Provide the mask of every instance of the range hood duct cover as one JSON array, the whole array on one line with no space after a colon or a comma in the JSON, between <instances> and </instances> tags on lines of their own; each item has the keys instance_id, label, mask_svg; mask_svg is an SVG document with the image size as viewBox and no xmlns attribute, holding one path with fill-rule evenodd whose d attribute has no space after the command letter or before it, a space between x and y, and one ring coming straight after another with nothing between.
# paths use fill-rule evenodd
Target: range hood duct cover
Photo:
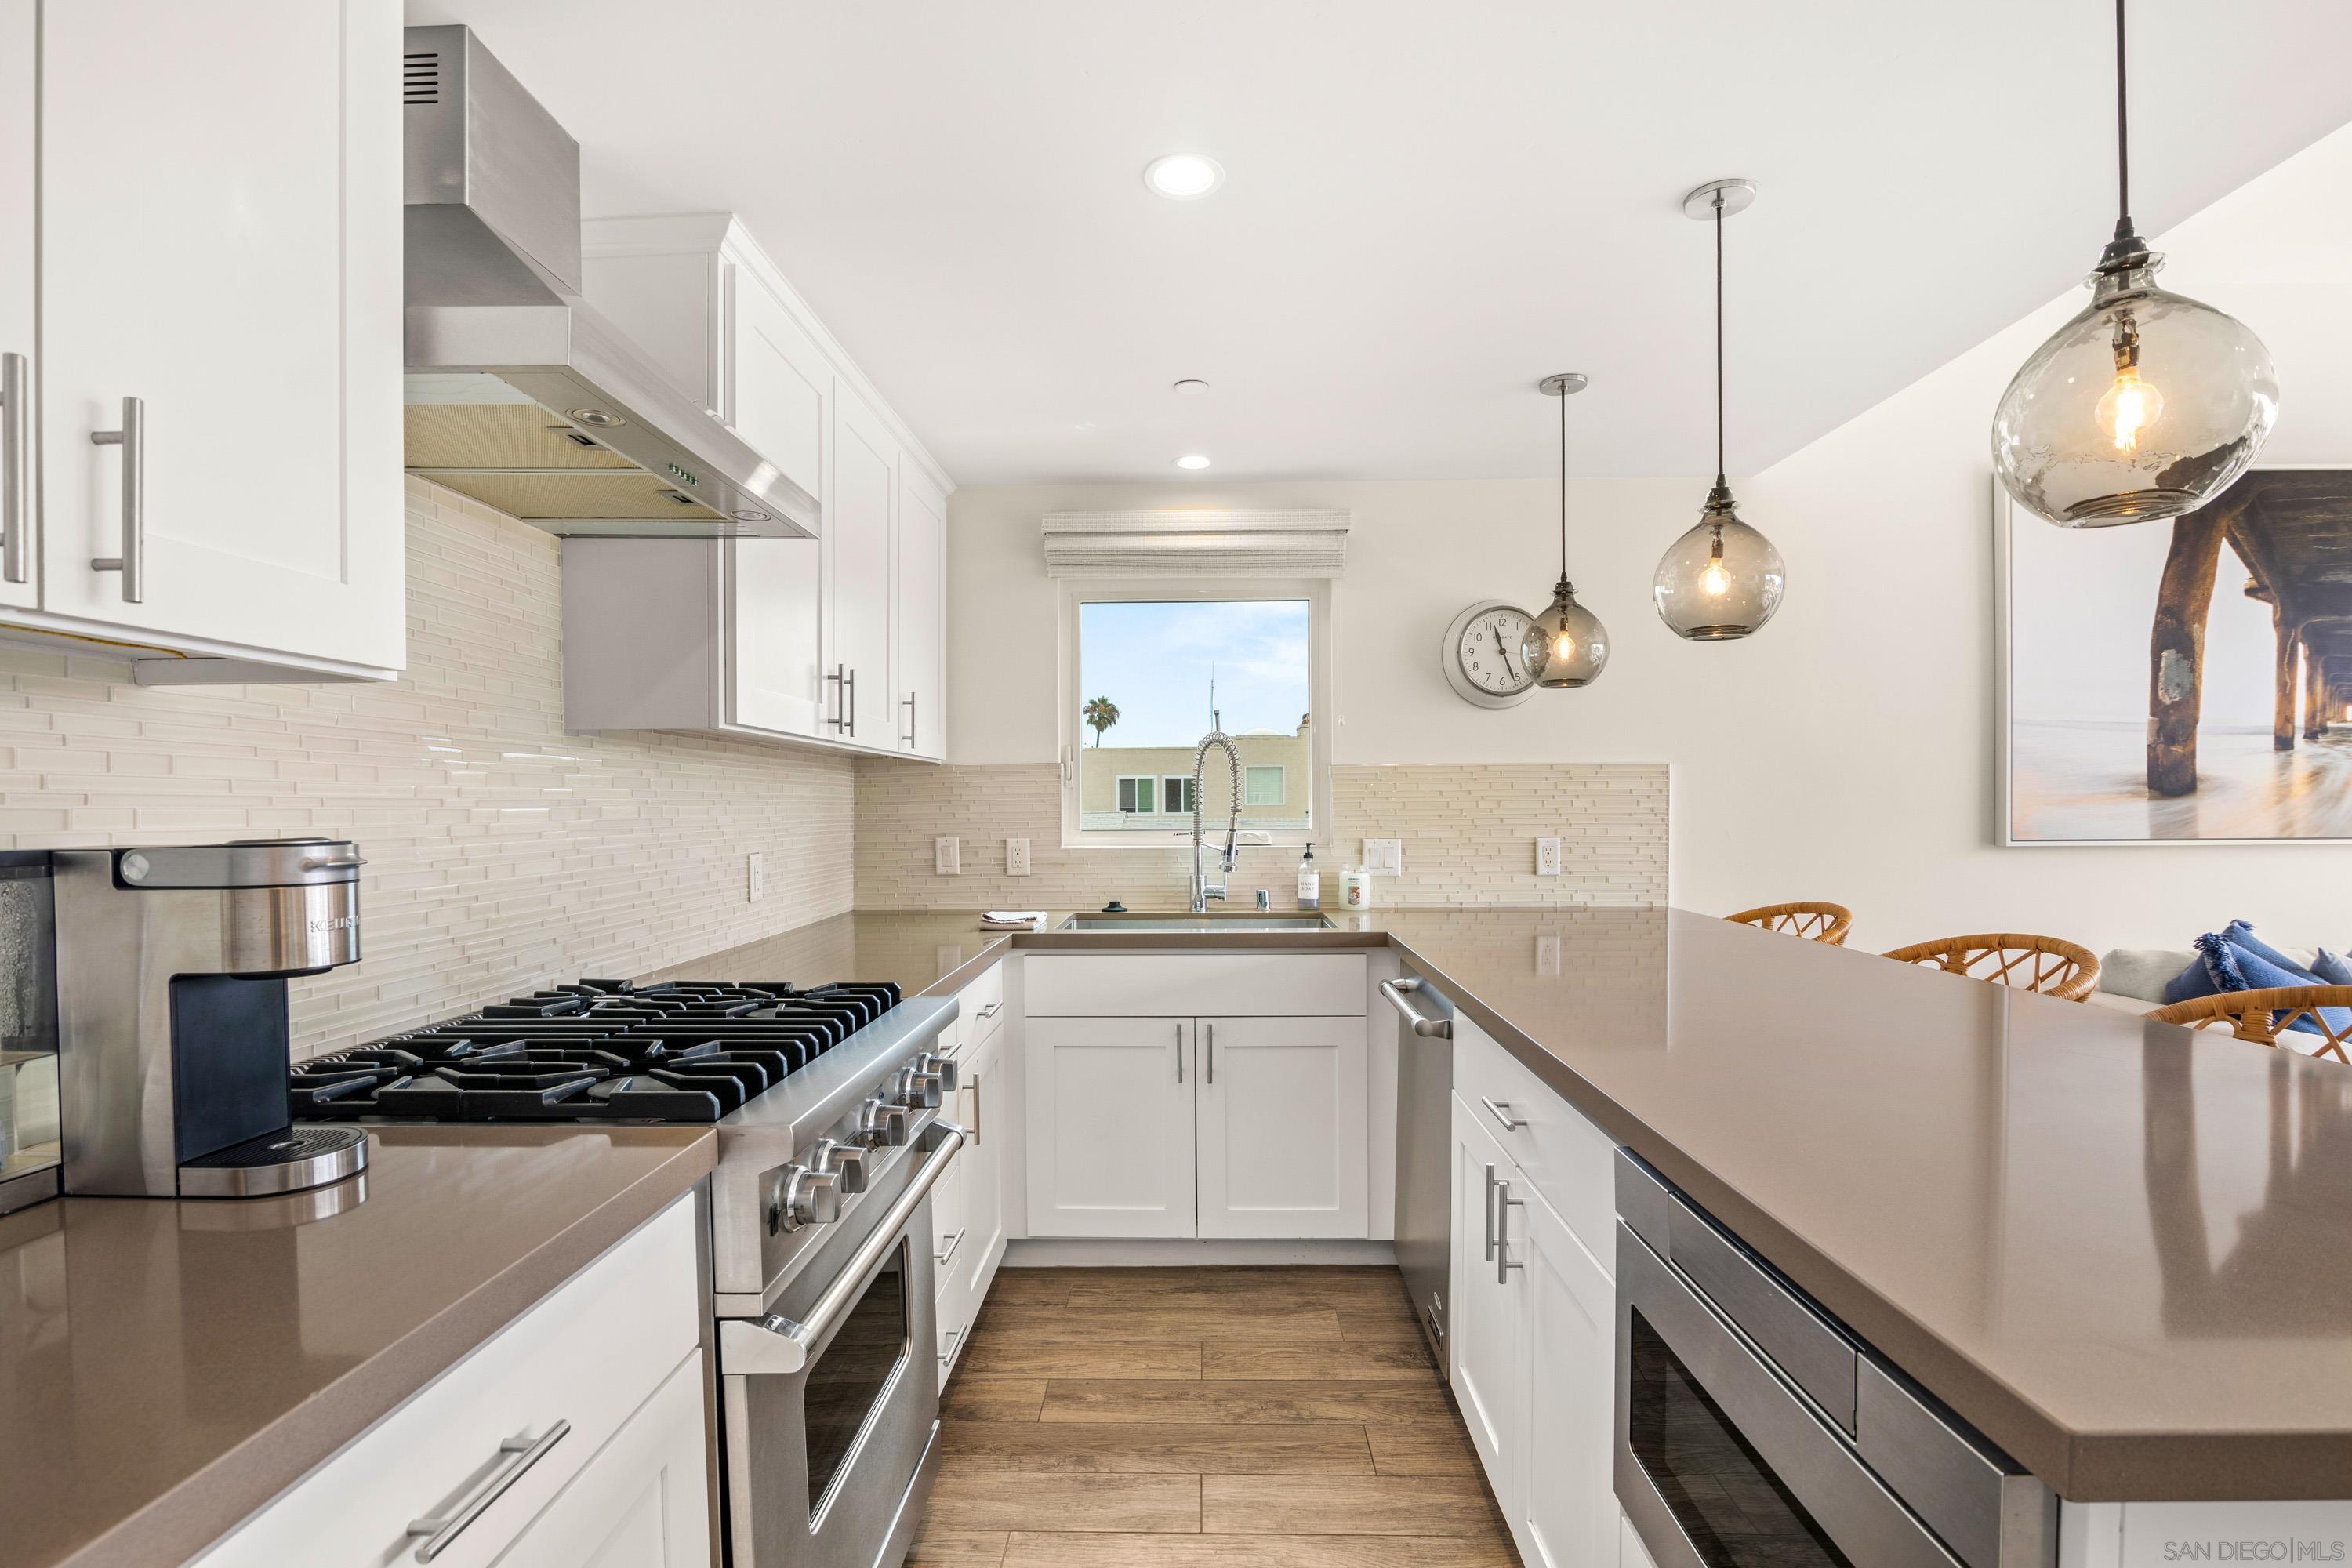
<instances>
[{"instance_id":1,"label":"range hood duct cover","mask_svg":"<svg viewBox=\"0 0 2352 1568\"><path fill-rule=\"evenodd\" d=\"M674 387L626 336L582 300L579 145L464 26L407 27L404 59L406 468L558 535L814 538L820 522L818 501Z\"/></svg>"}]
</instances>

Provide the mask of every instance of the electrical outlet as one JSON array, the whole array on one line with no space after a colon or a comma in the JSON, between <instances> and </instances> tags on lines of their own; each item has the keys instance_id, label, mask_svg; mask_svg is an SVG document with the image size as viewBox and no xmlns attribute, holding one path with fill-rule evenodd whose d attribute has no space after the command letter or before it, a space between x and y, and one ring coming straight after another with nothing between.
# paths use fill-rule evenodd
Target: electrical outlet
<instances>
[{"instance_id":1,"label":"electrical outlet","mask_svg":"<svg viewBox=\"0 0 2352 1568\"><path fill-rule=\"evenodd\" d=\"M762 852L753 851L747 855L747 901L761 901L764 895L764 858Z\"/></svg>"},{"instance_id":2,"label":"electrical outlet","mask_svg":"<svg viewBox=\"0 0 2352 1568\"><path fill-rule=\"evenodd\" d=\"M940 875L960 875L960 839L952 837L935 837L935 872Z\"/></svg>"},{"instance_id":3,"label":"electrical outlet","mask_svg":"<svg viewBox=\"0 0 2352 1568\"><path fill-rule=\"evenodd\" d=\"M1557 978L1560 975L1562 938L1556 932L1539 933L1536 939L1535 966L1539 977Z\"/></svg>"},{"instance_id":4,"label":"electrical outlet","mask_svg":"<svg viewBox=\"0 0 2352 1568\"><path fill-rule=\"evenodd\" d=\"M1366 838L1363 842L1365 868L1375 873L1402 876L1402 838Z\"/></svg>"},{"instance_id":5,"label":"electrical outlet","mask_svg":"<svg viewBox=\"0 0 2352 1568\"><path fill-rule=\"evenodd\" d=\"M1536 839L1536 874L1539 876L1559 876L1562 874L1563 859L1562 838L1555 837L1546 837Z\"/></svg>"},{"instance_id":6,"label":"electrical outlet","mask_svg":"<svg viewBox=\"0 0 2352 1568\"><path fill-rule=\"evenodd\" d=\"M1008 838L1005 842L1005 859L1007 875L1024 877L1031 875L1030 840L1025 838Z\"/></svg>"}]
</instances>

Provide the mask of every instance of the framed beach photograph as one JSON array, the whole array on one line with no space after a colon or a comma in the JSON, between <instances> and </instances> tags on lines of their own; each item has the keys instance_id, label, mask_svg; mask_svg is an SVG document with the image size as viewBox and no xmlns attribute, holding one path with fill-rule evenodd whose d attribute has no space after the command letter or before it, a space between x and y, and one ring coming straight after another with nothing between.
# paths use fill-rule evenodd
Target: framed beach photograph
<instances>
[{"instance_id":1,"label":"framed beach photograph","mask_svg":"<svg viewBox=\"0 0 2352 1568\"><path fill-rule=\"evenodd\" d=\"M2203 509L2178 520L2096 530L2061 530L2018 508L1994 483L2002 841L2011 846L2352 841L2352 468L2253 468Z\"/></svg>"}]
</instances>

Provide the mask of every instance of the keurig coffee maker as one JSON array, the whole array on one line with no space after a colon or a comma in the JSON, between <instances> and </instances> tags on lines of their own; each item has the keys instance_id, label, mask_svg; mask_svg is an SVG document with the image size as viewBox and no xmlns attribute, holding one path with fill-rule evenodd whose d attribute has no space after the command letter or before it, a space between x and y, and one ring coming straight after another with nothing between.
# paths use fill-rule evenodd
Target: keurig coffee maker
<instances>
[{"instance_id":1,"label":"keurig coffee maker","mask_svg":"<svg viewBox=\"0 0 2352 1568\"><path fill-rule=\"evenodd\" d=\"M353 1126L289 1126L288 978L356 962L360 956L357 848L351 842L311 839L51 852L64 1182L67 1194L200 1197L261 1195L314 1187L352 1175L366 1164L366 1132Z\"/></svg>"}]
</instances>

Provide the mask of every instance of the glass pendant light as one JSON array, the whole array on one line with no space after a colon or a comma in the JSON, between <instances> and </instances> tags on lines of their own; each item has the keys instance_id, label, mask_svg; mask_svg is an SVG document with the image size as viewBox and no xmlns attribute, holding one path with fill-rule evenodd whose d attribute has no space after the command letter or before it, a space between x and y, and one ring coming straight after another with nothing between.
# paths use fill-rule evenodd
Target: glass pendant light
<instances>
[{"instance_id":1,"label":"glass pendant light","mask_svg":"<svg viewBox=\"0 0 2352 1568\"><path fill-rule=\"evenodd\" d=\"M1769 539L1738 518L1724 473L1724 342L1722 221L1752 204L1757 187L1746 179L1727 179L1703 184L1684 198L1685 216L1714 222L1716 244L1716 363L1717 472L1698 523L1676 540L1662 558L1654 577L1653 593L1661 618L1676 635L1694 641L1724 641L1747 637L1769 622L1781 601L1786 575L1782 559Z\"/></svg>"},{"instance_id":2,"label":"glass pendant light","mask_svg":"<svg viewBox=\"0 0 2352 1568\"><path fill-rule=\"evenodd\" d=\"M1550 605L1531 621L1523 639L1522 657L1538 687L1570 689L1588 685L1604 671L1609 654L1608 634L1599 619L1577 602L1567 567L1567 397L1586 388L1588 378L1580 373L1564 373L1546 377L1537 384L1540 392L1559 401L1560 446L1559 471L1561 569Z\"/></svg>"},{"instance_id":3,"label":"glass pendant light","mask_svg":"<svg viewBox=\"0 0 2352 1568\"><path fill-rule=\"evenodd\" d=\"M2086 282L2093 300L2026 361L2000 400L1991 429L1992 457L2001 482L2018 503L2060 527L2090 528L2176 517L2205 504L2246 469L2276 420L2278 392L2272 359L2262 342L2241 322L2200 302L2156 288L2153 279L2164 258L2149 251L2129 216L2124 0L2116 0L2118 218L2113 238Z\"/></svg>"}]
</instances>

